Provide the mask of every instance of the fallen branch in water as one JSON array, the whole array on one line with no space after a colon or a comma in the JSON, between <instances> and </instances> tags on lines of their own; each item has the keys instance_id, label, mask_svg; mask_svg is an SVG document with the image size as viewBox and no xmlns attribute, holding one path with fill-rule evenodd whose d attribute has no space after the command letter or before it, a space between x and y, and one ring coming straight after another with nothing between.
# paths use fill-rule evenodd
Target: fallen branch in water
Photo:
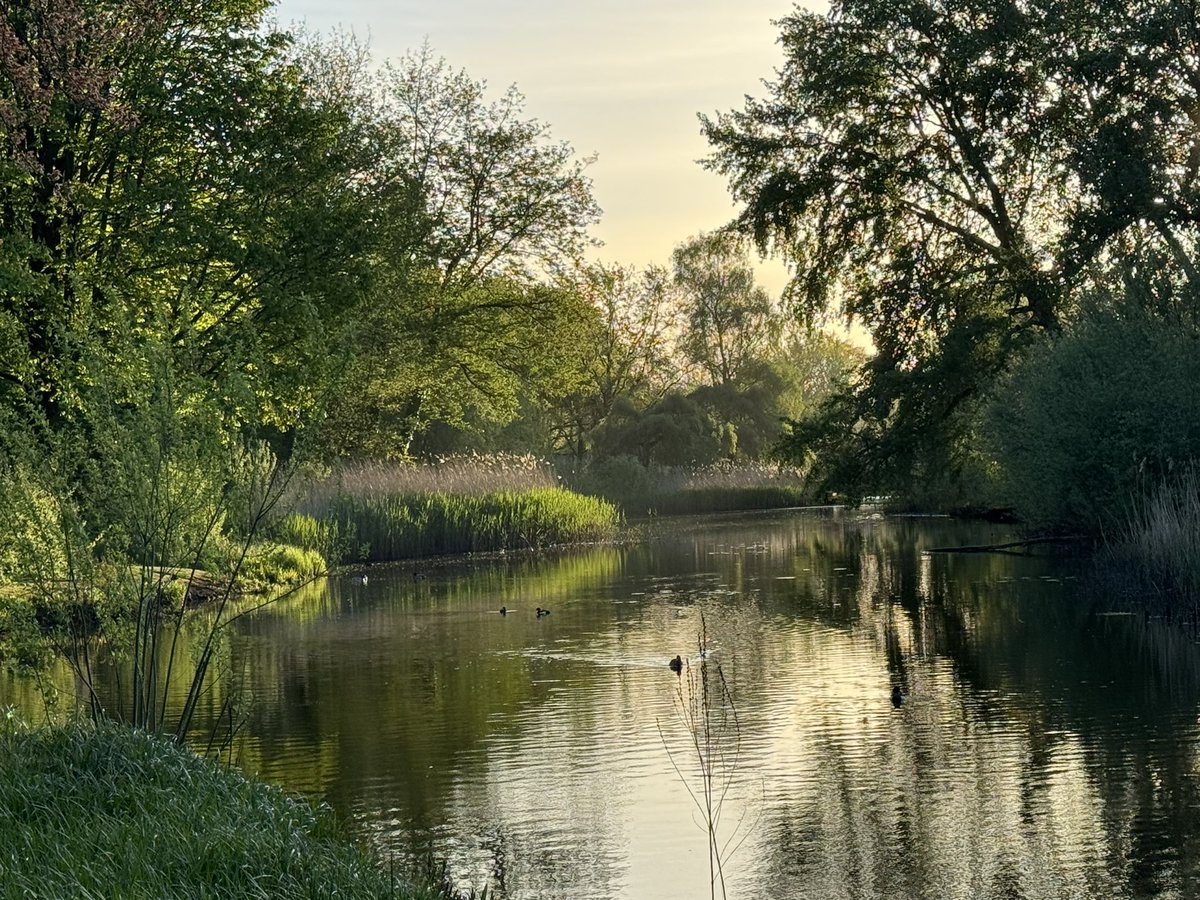
<instances>
[{"instance_id":1,"label":"fallen branch in water","mask_svg":"<svg viewBox=\"0 0 1200 900\"><path fill-rule=\"evenodd\" d=\"M1007 552L1013 548L1017 548L1050 543L1080 542L1090 540L1084 535L1069 535L1068 536L1046 537L1028 539L997 544L931 548L924 552L935 553L970 553Z\"/></svg>"}]
</instances>

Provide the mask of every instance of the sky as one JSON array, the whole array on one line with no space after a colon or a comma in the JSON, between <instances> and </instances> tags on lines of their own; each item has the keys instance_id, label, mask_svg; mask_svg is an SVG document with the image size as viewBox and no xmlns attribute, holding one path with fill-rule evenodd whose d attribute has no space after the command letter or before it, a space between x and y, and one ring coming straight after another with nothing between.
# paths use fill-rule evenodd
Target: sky
<instances>
[{"instance_id":1,"label":"sky","mask_svg":"<svg viewBox=\"0 0 1200 900\"><path fill-rule=\"evenodd\" d=\"M311 30L326 32L341 26L368 40L376 60L399 57L428 39L433 51L475 79L486 81L494 98L514 83L526 99L526 114L549 125L552 138L570 143L581 157L596 155L589 172L603 216L592 234L604 243L594 256L606 262L638 266L669 263L671 249L691 236L725 225L736 213L723 177L703 170L697 161L709 153L697 116L741 108L745 95L764 97L763 79L771 79L782 60L774 21L793 11L792 0L482 0L279 0L274 12L281 25L303 21ZM760 282L778 296L787 277L782 264L769 262L759 267Z\"/></svg>"}]
</instances>

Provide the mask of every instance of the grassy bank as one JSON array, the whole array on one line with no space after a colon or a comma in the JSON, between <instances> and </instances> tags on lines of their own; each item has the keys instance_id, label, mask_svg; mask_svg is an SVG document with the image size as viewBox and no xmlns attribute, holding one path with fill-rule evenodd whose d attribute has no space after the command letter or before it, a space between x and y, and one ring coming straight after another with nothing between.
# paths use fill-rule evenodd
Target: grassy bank
<instances>
[{"instance_id":1,"label":"grassy bank","mask_svg":"<svg viewBox=\"0 0 1200 900\"><path fill-rule=\"evenodd\" d=\"M603 500L584 496L559 488L536 488L523 491L501 491L478 495L431 493L357 496L348 494L337 497L326 514L342 534L353 535L358 548L351 557L373 562L452 554L542 548L562 544L594 541L613 537L620 518L616 508Z\"/></svg>"},{"instance_id":2,"label":"grassy bank","mask_svg":"<svg viewBox=\"0 0 1200 900\"><path fill-rule=\"evenodd\" d=\"M440 896L431 888L417 887L395 878L350 839L328 813L198 756L162 738L122 727L81 725L0 732L0 897L427 898Z\"/></svg>"},{"instance_id":3,"label":"grassy bank","mask_svg":"<svg viewBox=\"0 0 1200 900\"><path fill-rule=\"evenodd\" d=\"M280 524L277 536L290 543L313 548L330 560L379 562L453 554L545 548L553 545L597 541L615 536L621 514L612 503L563 489L546 465L530 457L458 457L421 466L392 463L372 463L347 467L309 485L294 505L299 512Z\"/></svg>"}]
</instances>

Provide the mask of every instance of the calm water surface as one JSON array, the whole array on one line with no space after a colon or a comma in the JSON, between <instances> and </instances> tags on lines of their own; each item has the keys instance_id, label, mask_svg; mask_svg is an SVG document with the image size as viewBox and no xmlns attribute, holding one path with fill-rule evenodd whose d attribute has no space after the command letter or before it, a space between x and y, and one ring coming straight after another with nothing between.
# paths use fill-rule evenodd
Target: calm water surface
<instances>
[{"instance_id":1,"label":"calm water surface","mask_svg":"<svg viewBox=\"0 0 1200 900\"><path fill-rule=\"evenodd\" d=\"M436 565L415 577L411 568L372 569L368 584L335 578L243 621L230 646L233 671L242 673L253 703L241 746L243 765L268 780L328 802L381 851L403 857L432 848L465 887L489 885L498 897L656 900L709 895L709 864L704 819L694 800L705 785L688 721L703 722L702 678L710 680L709 733L728 896L740 898L1131 898L1200 896L1200 654L1189 633L1109 608L1086 588L1087 562L1046 556L930 554L928 548L1010 540L1004 528L824 511L660 522L645 542L551 555ZM719 676L728 684L733 710L719 702ZM679 676L666 665L677 652L688 662ZM890 701L894 685L907 697L898 709Z\"/></svg>"}]
</instances>

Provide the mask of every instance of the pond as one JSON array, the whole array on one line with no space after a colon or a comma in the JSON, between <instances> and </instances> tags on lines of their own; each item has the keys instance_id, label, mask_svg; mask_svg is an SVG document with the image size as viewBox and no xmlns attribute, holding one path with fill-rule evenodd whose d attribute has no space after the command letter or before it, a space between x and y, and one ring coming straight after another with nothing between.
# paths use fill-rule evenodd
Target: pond
<instances>
[{"instance_id":1,"label":"pond","mask_svg":"<svg viewBox=\"0 0 1200 900\"><path fill-rule=\"evenodd\" d=\"M727 895L739 898L1125 898L1195 896L1200 887L1200 652L1187 631L1111 607L1090 588L1088 561L1059 555L928 553L929 548L1010 541L1005 527L822 510L656 521L644 541L537 555L370 569L368 578L333 578L238 621L227 660L245 687L240 763L265 779L330 803L369 842L403 860L432 850L464 888L488 885L497 897L647 900L710 896L706 785Z\"/></svg>"}]
</instances>

